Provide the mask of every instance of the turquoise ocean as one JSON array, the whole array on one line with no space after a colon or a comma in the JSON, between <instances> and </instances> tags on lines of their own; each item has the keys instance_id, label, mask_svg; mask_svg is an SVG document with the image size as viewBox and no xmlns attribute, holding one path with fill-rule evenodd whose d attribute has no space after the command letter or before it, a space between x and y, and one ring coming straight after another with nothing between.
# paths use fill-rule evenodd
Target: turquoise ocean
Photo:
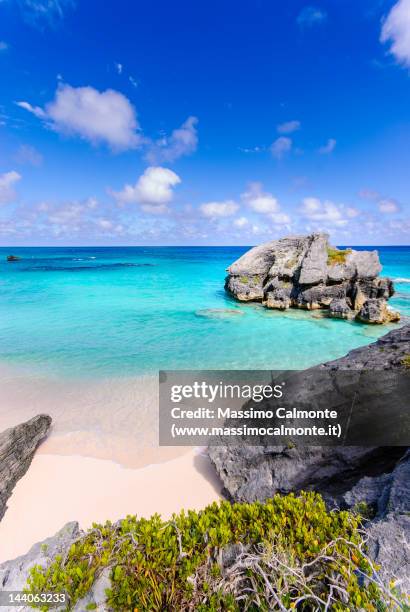
<instances>
[{"instance_id":1,"label":"turquoise ocean","mask_svg":"<svg viewBox=\"0 0 410 612\"><path fill-rule=\"evenodd\" d=\"M117 247L23 248L0 248L0 361L43 374L68 378L94 378L130 376L154 373L161 369L248 369L302 368L341 356L351 349L372 342L394 326L368 326L358 323L327 319L316 312L291 310L284 313L268 310L257 304L239 304L224 292L224 280L226 267L250 247ZM383 266L383 273L395 281L396 293L390 304L401 312L403 323L410 318L410 247L384 247L366 247L377 249ZM11 253L20 256L21 261L10 263L5 258ZM236 313L217 309L235 309Z\"/></svg>"}]
</instances>

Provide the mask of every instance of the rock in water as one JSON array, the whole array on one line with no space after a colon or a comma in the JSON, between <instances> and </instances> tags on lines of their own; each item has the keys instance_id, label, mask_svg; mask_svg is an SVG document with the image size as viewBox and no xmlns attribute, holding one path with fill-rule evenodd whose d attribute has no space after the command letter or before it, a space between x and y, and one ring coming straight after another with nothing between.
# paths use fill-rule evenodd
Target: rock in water
<instances>
[{"instance_id":1,"label":"rock in water","mask_svg":"<svg viewBox=\"0 0 410 612\"><path fill-rule=\"evenodd\" d=\"M387 301L394 293L393 282L387 278L378 278L381 268L377 251L356 251L351 249L339 250L329 245L327 234L318 233L305 236L288 237L260 245L251 249L229 267L224 288L241 301L260 301L268 308L284 310L290 307L303 308L310 310L328 308L330 317L350 319L356 316L360 321L368 323L382 323L400 320L399 315L387 308Z\"/></svg>"},{"instance_id":2,"label":"rock in water","mask_svg":"<svg viewBox=\"0 0 410 612\"><path fill-rule=\"evenodd\" d=\"M7 508L6 503L11 494L14 487L18 480L25 474L29 467L35 452L40 443L47 434L50 428L52 420L50 416L46 415L38 415L30 420L7 430L0 434L0 521L3 516Z\"/></svg>"}]
</instances>

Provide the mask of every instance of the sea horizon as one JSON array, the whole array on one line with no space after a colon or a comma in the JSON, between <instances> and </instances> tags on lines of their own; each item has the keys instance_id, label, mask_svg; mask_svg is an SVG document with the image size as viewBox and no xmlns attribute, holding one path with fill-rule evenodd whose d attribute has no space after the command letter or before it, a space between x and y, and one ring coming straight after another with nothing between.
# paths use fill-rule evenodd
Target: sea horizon
<instances>
[{"instance_id":1,"label":"sea horizon","mask_svg":"<svg viewBox=\"0 0 410 612\"><path fill-rule=\"evenodd\" d=\"M0 360L42 373L77 378L137 375L156 372L160 369L265 369L282 367L299 369L341 356L351 349L371 342L394 326L367 326L357 322L329 319L325 313L291 309L285 312L268 310L255 303L240 303L224 290L226 268L251 247L245 246L102 246L14 247L14 254L22 256L20 261L6 262L9 247L0 247L1 299L0 306ZM410 248L404 245L378 246L383 276L389 276L396 285L396 293L389 303L405 318L410 316Z\"/></svg>"}]
</instances>

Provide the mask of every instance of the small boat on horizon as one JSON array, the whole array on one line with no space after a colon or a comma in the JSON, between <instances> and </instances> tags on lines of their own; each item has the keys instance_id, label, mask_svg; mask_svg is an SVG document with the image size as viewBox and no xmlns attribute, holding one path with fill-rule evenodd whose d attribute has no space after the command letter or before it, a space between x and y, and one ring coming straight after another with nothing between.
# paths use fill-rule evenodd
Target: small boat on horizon
<instances>
[{"instance_id":1,"label":"small boat on horizon","mask_svg":"<svg viewBox=\"0 0 410 612\"><path fill-rule=\"evenodd\" d=\"M14 255L8 255L7 257L7 261L9 262L13 262L21 260L21 257Z\"/></svg>"}]
</instances>

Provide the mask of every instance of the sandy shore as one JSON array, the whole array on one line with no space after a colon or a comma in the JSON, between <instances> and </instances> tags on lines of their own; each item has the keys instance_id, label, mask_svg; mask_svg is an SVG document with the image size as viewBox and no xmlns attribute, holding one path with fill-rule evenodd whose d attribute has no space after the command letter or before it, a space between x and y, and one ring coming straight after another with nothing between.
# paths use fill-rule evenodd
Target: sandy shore
<instances>
[{"instance_id":1,"label":"sandy shore","mask_svg":"<svg viewBox=\"0 0 410 612\"><path fill-rule=\"evenodd\" d=\"M84 530L94 522L120 519L129 514L149 516L157 511L165 517L184 508L200 509L219 497L221 487L206 455L197 450L181 447L158 447L158 376L143 376L96 380L90 379L73 380L42 375L23 368L12 367L2 363L0 367L0 431L25 421L39 413L49 414L53 419L51 431L39 448L26 475L18 482L8 502L8 509L0 524L0 562L26 553L33 544L54 534L68 521L77 521Z\"/></svg>"},{"instance_id":2,"label":"sandy shore","mask_svg":"<svg viewBox=\"0 0 410 612\"><path fill-rule=\"evenodd\" d=\"M39 454L35 456L27 473L17 484L8 503L8 509L0 525L0 562L25 554L33 544L55 533L67 522L77 520L83 529L90 527L93 522L103 522L109 519L114 521L129 514L135 514L147 517L157 512L167 517L183 508L200 509L220 497L220 484L205 454L197 450L192 450L166 463L154 464L138 469L126 468L111 461L88 457Z\"/></svg>"},{"instance_id":3,"label":"sandy shore","mask_svg":"<svg viewBox=\"0 0 410 612\"><path fill-rule=\"evenodd\" d=\"M97 379L70 379L40 374L21 367L13 367L0 362L0 431L25 421L40 413L52 416L52 427L47 439L37 451L42 454L65 455L77 455L111 460L127 467L138 468L148 464L171 459L181 454L181 449L164 448L158 449L158 377L153 375Z\"/></svg>"}]
</instances>

